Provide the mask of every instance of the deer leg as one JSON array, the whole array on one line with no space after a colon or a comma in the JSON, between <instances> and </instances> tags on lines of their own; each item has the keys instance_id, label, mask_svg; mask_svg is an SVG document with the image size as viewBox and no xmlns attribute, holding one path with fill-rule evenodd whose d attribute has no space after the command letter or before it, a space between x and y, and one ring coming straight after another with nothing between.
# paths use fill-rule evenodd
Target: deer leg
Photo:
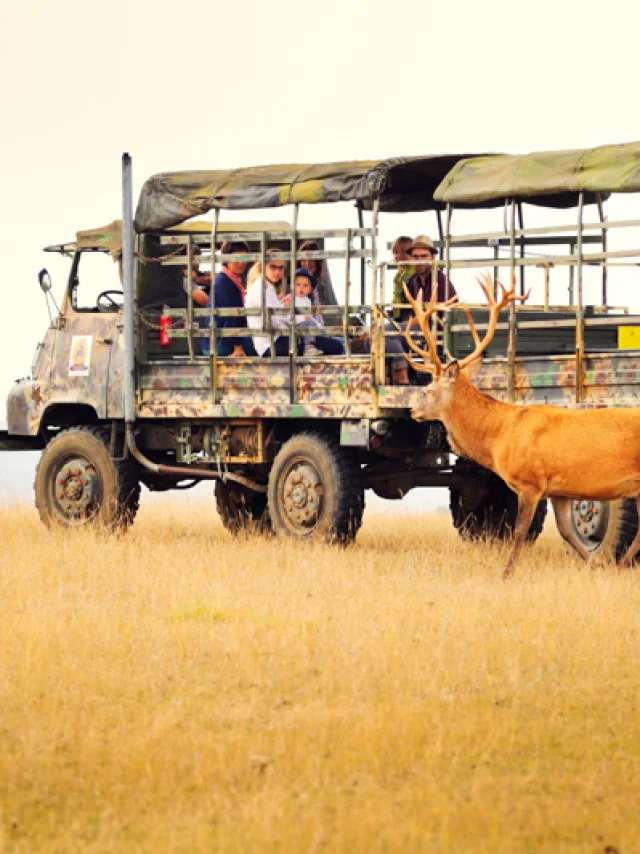
<instances>
[{"instance_id":1,"label":"deer leg","mask_svg":"<svg viewBox=\"0 0 640 854\"><path fill-rule=\"evenodd\" d=\"M506 566L503 572L503 578L508 579L514 574L516 561L531 525L540 496L537 492L535 496L518 493L518 511L514 533L514 541L511 553Z\"/></svg>"},{"instance_id":2,"label":"deer leg","mask_svg":"<svg viewBox=\"0 0 640 854\"><path fill-rule=\"evenodd\" d=\"M640 524L638 530L632 542L620 560L618 565L620 569L625 568L631 568L636 554L640 548ZM638 515L640 520L640 496L636 496L636 504L638 511Z\"/></svg>"},{"instance_id":3,"label":"deer leg","mask_svg":"<svg viewBox=\"0 0 640 854\"><path fill-rule=\"evenodd\" d=\"M580 542L573 529L571 521L571 499L562 497L551 497L551 501L553 508L558 531L561 536L580 556L583 560L587 561L589 557L589 553Z\"/></svg>"}]
</instances>

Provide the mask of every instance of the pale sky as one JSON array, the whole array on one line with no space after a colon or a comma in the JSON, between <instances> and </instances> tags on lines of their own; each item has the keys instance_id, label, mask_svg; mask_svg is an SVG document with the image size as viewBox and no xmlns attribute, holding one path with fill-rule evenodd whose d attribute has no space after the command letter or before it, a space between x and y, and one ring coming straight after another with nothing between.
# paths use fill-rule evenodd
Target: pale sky
<instances>
[{"instance_id":1,"label":"pale sky","mask_svg":"<svg viewBox=\"0 0 640 854\"><path fill-rule=\"evenodd\" d=\"M21 0L6 7L0 32L0 65L3 83L3 200L0 236L5 280L0 346L0 397L3 401L14 378L28 374L33 353L47 326L46 305L37 285L37 270L46 265L53 275L55 296L61 297L67 272L66 262L41 252L43 245L73 239L77 230L99 226L121 216L120 164L123 150L133 155L135 190L152 173L177 169L237 167L275 162L306 162L465 151L523 151L585 147L640 139L637 48L638 14L636 3L611 0L606 5L582 0L524 2L461 0L410 0L401 4L347 0L250 2L115 0L101 6L72 0ZM435 232L433 215L390 218L389 232ZM302 214L302 223L333 226L331 207Z\"/></svg>"}]
</instances>

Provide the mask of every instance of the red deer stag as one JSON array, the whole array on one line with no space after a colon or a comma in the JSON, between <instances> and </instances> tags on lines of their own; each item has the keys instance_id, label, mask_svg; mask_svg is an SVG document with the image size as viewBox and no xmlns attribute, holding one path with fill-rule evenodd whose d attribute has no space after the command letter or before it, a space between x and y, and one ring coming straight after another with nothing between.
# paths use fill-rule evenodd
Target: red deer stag
<instances>
[{"instance_id":1,"label":"red deer stag","mask_svg":"<svg viewBox=\"0 0 640 854\"><path fill-rule=\"evenodd\" d=\"M640 410L631 408L578 410L542 405L521 406L503 403L484 394L471 383L465 368L480 358L493 337L500 312L508 303L528 298L515 295L515 280L509 292L501 283L502 298L496 301L491 277L486 275L483 281L478 279L489 304L489 321L485 337L480 340L468 307L454 299L437 305L435 290L430 302L424 305L422 295L415 301L405 286L405 294L415 313L405 333L410 348L424 359L424 364L407 355L415 370L431 373L434 381L424 389L422 401L412 409L412 417L418 421L439 420L444 424L452 450L457 454L474 460L497 474L518 495L518 508L513 547L503 574L505 578L511 576L539 501L546 498L551 499L559 533L586 561L588 553L573 532L571 522L571 499L607 501L635 497L640 514ZM431 326L433 312L447 310L455 306L466 312L476 349L463 359L441 364ZM620 561L621 568L630 566L640 546L640 529ZM414 319L419 323L427 348L421 348L410 335Z\"/></svg>"}]
</instances>

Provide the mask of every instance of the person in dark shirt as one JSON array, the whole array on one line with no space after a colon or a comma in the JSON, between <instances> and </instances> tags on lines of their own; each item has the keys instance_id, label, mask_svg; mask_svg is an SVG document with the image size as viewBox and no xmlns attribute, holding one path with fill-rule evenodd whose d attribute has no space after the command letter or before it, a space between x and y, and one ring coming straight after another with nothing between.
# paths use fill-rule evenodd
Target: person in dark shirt
<instances>
[{"instance_id":1,"label":"person in dark shirt","mask_svg":"<svg viewBox=\"0 0 640 854\"><path fill-rule=\"evenodd\" d=\"M413 298L417 299L421 291L425 305L432 297L432 261L437 257L437 250L429 236L421 235L414 240L409 250L409 255L415 262L415 272L406 284ZM437 277L437 302L444 302L448 299L457 295L453 284L449 281L448 290L445 273L438 268ZM401 315L402 321L408 321L413 315L411 308L402 310Z\"/></svg>"},{"instance_id":2,"label":"person in dark shirt","mask_svg":"<svg viewBox=\"0 0 640 854\"><path fill-rule=\"evenodd\" d=\"M221 271L216 277L210 305L214 305L216 309L225 308L244 308L246 294L242 277L248 263L231 261L223 264ZM251 337L238 337L221 337L217 346L217 354L222 357L227 356L241 357L257 355ZM243 316L216 316L216 325L217 329L243 329L247 327L247 318ZM222 246L222 254L243 254L251 251L245 242L225 242Z\"/></svg>"}]
</instances>

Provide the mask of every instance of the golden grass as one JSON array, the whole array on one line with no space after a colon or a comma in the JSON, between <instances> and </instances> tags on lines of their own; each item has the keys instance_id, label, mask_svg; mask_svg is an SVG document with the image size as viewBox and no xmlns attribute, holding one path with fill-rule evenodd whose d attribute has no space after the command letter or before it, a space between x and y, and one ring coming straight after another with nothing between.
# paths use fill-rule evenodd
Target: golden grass
<instances>
[{"instance_id":1,"label":"golden grass","mask_svg":"<svg viewBox=\"0 0 640 854\"><path fill-rule=\"evenodd\" d=\"M30 508L0 508L0 852L265 852L504 852L640 850L640 669L640 580L637 573L585 569L566 553L555 533L547 533L525 555L512 582L499 578L506 549L461 543L445 516L369 516L355 546L347 550L262 539L231 541L208 503L157 503L145 508L129 534L119 538L45 531Z\"/></svg>"}]
</instances>

